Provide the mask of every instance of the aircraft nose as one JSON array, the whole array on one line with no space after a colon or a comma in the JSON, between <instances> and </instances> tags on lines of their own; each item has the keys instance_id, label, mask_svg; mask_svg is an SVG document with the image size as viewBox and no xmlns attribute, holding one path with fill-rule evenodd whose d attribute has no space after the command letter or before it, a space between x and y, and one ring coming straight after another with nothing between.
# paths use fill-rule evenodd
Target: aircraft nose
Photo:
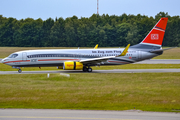
<instances>
[{"instance_id":1,"label":"aircraft nose","mask_svg":"<svg viewBox=\"0 0 180 120\"><path fill-rule=\"evenodd\" d=\"M3 63L3 59L0 59L0 62Z\"/></svg>"},{"instance_id":2,"label":"aircraft nose","mask_svg":"<svg viewBox=\"0 0 180 120\"><path fill-rule=\"evenodd\" d=\"M7 60L3 59L2 58L1 63L3 63Z\"/></svg>"}]
</instances>

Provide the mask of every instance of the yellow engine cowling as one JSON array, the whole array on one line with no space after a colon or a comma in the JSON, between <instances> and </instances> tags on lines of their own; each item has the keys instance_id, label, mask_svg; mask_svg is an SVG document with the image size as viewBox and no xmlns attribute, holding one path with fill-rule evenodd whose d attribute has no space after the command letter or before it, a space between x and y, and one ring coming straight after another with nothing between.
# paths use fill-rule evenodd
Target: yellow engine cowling
<instances>
[{"instance_id":1,"label":"yellow engine cowling","mask_svg":"<svg viewBox=\"0 0 180 120\"><path fill-rule=\"evenodd\" d=\"M75 62L73 61L71 62L64 62L63 69L66 70L82 70L83 68L83 63L79 62Z\"/></svg>"}]
</instances>

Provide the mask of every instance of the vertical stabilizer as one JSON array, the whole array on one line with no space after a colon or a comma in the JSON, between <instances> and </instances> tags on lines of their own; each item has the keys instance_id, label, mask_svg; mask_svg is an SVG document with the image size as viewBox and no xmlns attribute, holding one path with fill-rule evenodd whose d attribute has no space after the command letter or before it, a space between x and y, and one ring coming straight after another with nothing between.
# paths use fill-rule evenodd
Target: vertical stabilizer
<instances>
[{"instance_id":1,"label":"vertical stabilizer","mask_svg":"<svg viewBox=\"0 0 180 120\"><path fill-rule=\"evenodd\" d=\"M158 22L148 34L140 44L143 44L157 46L162 46L162 44L165 32L168 19L169 18L163 17L165 18L161 18Z\"/></svg>"}]
</instances>

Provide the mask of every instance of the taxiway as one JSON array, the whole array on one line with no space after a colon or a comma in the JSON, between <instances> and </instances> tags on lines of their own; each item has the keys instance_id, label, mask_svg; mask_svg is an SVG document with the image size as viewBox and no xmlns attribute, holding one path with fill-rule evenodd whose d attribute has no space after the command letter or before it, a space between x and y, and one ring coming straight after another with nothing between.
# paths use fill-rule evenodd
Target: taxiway
<instances>
[{"instance_id":1,"label":"taxiway","mask_svg":"<svg viewBox=\"0 0 180 120\"><path fill-rule=\"evenodd\" d=\"M0 119L3 120L17 120L21 119L26 120L48 120L46 119L51 120L57 119L60 120L180 120L180 113L175 113L151 112L145 112L136 110L124 111L100 111L82 110L68 110L50 109L0 109Z\"/></svg>"}]
</instances>

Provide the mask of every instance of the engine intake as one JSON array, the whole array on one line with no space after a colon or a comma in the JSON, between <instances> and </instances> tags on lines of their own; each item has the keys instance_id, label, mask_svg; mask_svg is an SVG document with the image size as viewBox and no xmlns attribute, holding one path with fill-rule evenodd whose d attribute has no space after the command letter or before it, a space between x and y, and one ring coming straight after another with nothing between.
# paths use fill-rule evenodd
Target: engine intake
<instances>
[{"instance_id":1,"label":"engine intake","mask_svg":"<svg viewBox=\"0 0 180 120\"><path fill-rule=\"evenodd\" d=\"M64 62L63 69L66 70L82 70L83 68L83 63L79 62L75 62L71 61L73 62Z\"/></svg>"}]
</instances>

